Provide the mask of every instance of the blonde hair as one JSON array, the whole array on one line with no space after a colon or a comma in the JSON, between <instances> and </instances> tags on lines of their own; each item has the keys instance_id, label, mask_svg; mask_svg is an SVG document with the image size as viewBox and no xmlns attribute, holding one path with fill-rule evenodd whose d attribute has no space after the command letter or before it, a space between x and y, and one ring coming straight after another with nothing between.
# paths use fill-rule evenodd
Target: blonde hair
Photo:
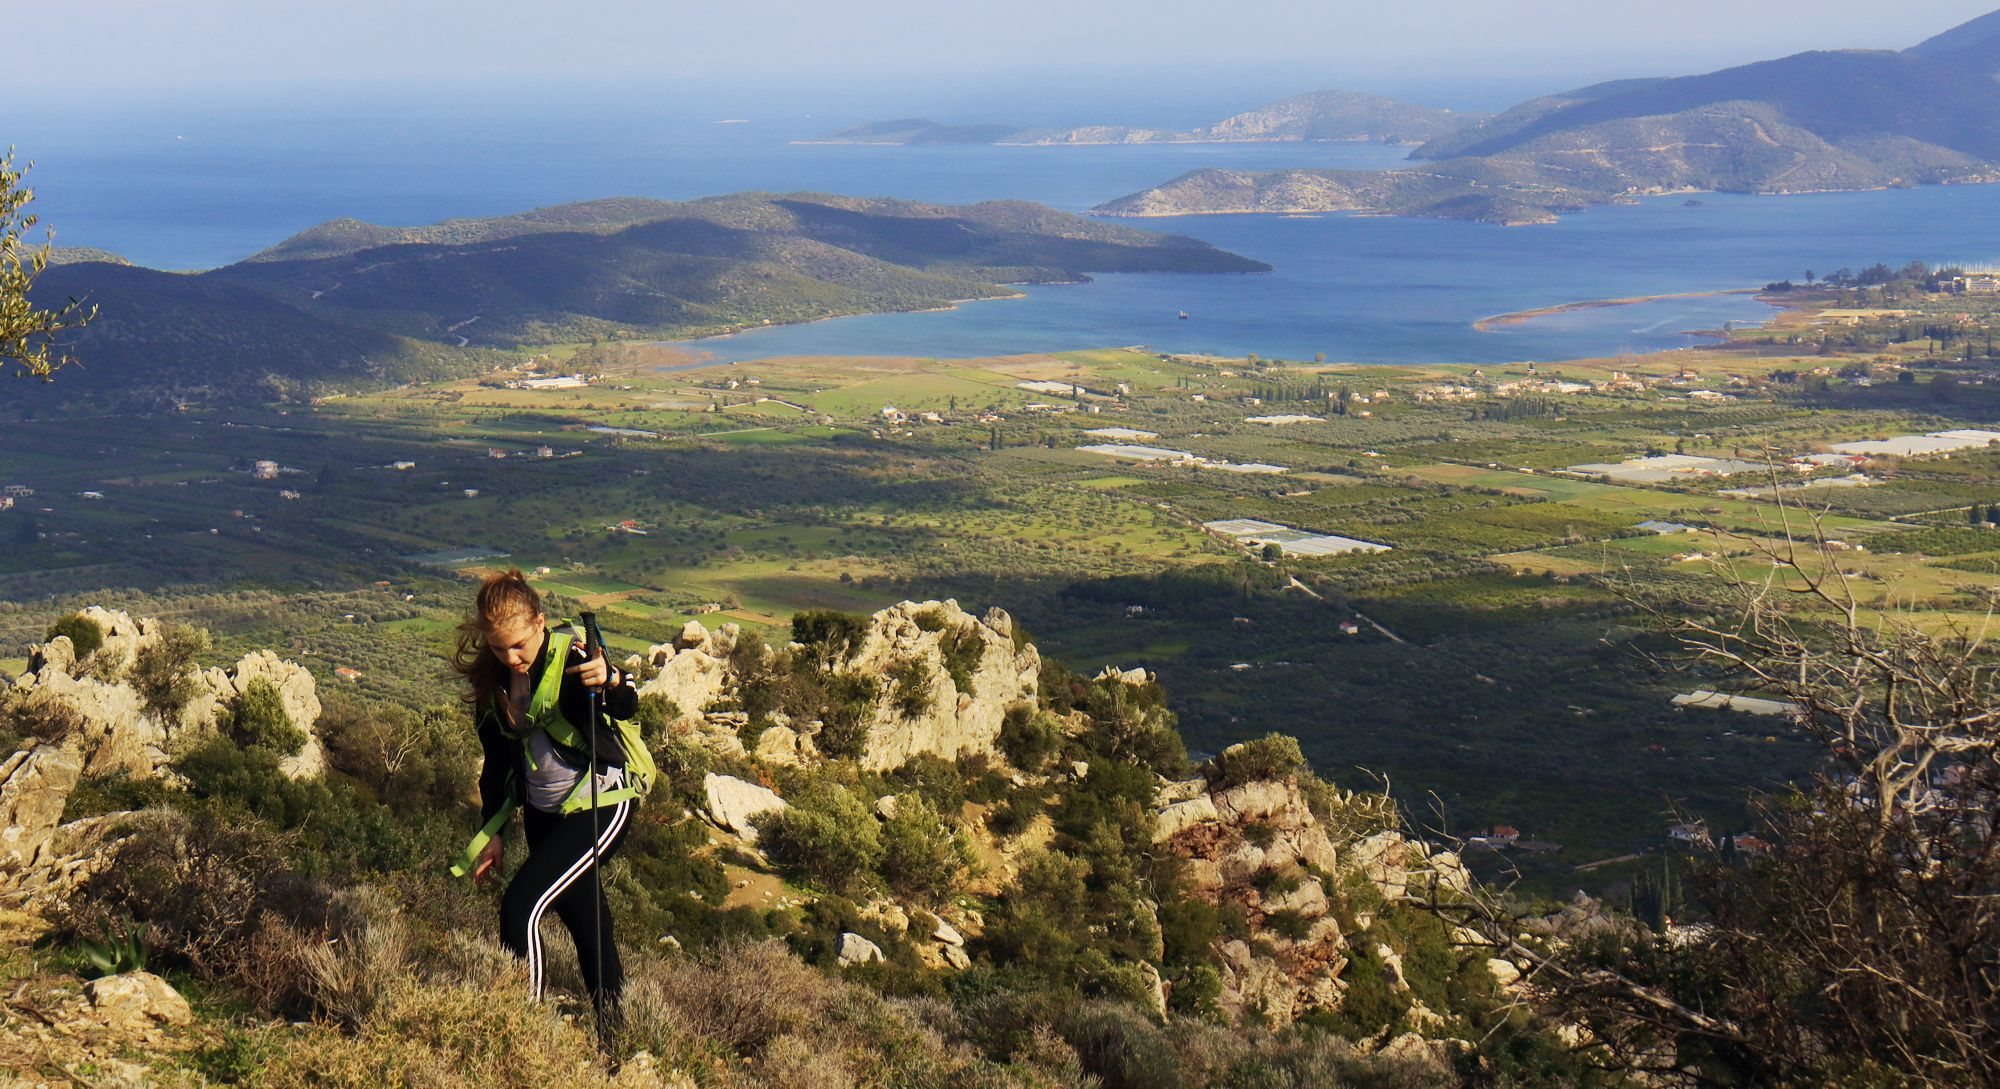
<instances>
[{"instance_id":1,"label":"blonde hair","mask_svg":"<svg viewBox=\"0 0 2000 1089\"><path fill-rule=\"evenodd\" d=\"M486 638L492 632L520 622L539 621L543 615L540 596L518 568L484 578L477 593L474 612L457 627L456 647L451 660L452 668L469 682L469 690L463 698L479 707L494 705L506 688L506 668L492 650Z\"/></svg>"}]
</instances>

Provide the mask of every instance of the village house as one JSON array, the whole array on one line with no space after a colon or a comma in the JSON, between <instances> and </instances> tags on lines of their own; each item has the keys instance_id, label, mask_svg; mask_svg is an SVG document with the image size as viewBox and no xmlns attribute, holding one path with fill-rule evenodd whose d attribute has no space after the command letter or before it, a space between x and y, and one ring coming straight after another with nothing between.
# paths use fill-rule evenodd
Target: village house
<instances>
[{"instance_id":1,"label":"village house","mask_svg":"<svg viewBox=\"0 0 2000 1089\"><path fill-rule=\"evenodd\" d=\"M11 499L24 499L32 497L35 493L33 488L17 484L10 484L0 489L0 494Z\"/></svg>"}]
</instances>

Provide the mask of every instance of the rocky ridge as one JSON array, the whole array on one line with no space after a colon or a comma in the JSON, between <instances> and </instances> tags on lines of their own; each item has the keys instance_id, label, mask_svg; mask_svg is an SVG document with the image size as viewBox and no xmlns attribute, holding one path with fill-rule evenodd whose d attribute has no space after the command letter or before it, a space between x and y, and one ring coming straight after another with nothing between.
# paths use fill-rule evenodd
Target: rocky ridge
<instances>
[{"instance_id":1,"label":"rocky ridge","mask_svg":"<svg viewBox=\"0 0 2000 1089\"><path fill-rule=\"evenodd\" d=\"M82 779L115 776L174 779L171 760L218 733L230 712L254 682L267 682L277 693L287 717L305 732L303 747L280 761L280 771L293 778L314 778L324 773L324 751L314 726L322 710L312 676L303 667L262 649L243 656L233 667L190 670L183 705L171 713L149 709L132 675L141 655L160 644L167 632L163 622L93 606L77 614L100 629L102 644L79 659L73 640L62 634L34 649L27 671L0 690L0 713L53 740L35 740L0 762L0 896L26 902L58 896L91 873L93 860L105 856L118 837L118 813L61 822L70 795Z\"/></svg>"},{"instance_id":2,"label":"rocky ridge","mask_svg":"<svg viewBox=\"0 0 2000 1089\"><path fill-rule=\"evenodd\" d=\"M1013 618L997 607L977 618L950 600L902 603L873 614L824 671L833 680L870 681L901 676L897 683L875 683L855 726L862 732L857 759L868 770L893 769L926 752L953 760L982 755L999 759L996 743L1007 711L1036 703L1041 659L1033 645L1016 645ZM726 623L713 632L691 620L673 642L655 646L626 664L647 676L640 697L660 699L673 709L672 729L728 756L752 755L780 765L818 758L828 724L818 719L795 721L781 712L764 714L753 721L743 707L744 687L772 671L793 668L811 649L794 641L753 662L738 654L739 626Z\"/></svg>"}]
</instances>

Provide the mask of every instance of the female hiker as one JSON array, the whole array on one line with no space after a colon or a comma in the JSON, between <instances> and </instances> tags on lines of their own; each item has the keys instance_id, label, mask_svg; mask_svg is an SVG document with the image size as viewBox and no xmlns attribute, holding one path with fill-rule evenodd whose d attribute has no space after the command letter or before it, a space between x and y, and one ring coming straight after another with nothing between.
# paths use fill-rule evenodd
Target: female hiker
<instances>
[{"instance_id":1,"label":"female hiker","mask_svg":"<svg viewBox=\"0 0 2000 1089\"><path fill-rule=\"evenodd\" d=\"M502 943L527 961L531 998L540 999L546 975L540 927L544 915L553 910L571 935L603 1031L605 1009L618 998L623 978L610 915L597 880L600 866L621 844L636 806L654 774L651 758L631 723L638 699L633 680L568 632L547 630L539 596L518 569L486 578L478 591L475 613L460 626L453 666L466 680L485 760L480 778L483 827L452 871L484 885L499 874L510 813L520 806L528 854L504 892L501 910ZM593 750L597 760L595 783L585 773Z\"/></svg>"}]
</instances>

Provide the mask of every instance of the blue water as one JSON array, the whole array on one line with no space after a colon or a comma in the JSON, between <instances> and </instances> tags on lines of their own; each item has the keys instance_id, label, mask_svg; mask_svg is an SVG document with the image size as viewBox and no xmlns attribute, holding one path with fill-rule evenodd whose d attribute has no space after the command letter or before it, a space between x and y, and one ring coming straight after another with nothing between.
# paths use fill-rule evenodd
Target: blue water
<instances>
[{"instance_id":1,"label":"blue water","mask_svg":"<svg viewBox=\"0 0 2000 1089\"><path fill-rule=\"evenodd\" d=\"M1695 343L1685 332L1765 318L1769 309L1745 296L1669 300L1557 315L1483 334L1470 327L1480 317L1579 300L1734 289L1879 261L1988 262L2000 254L2000 185L1781 198L1707 195L1694 207L1675 197L1597 209L1539 228L1394 218L1216 216L1122 222L1194 236L1274 265L1273 274L1248 276L1105 275L1088 285L1026 288L1026 299L973 303L945 313L870 316L763 330L701 344L726 359L798 354L986 355L1137 343L1165 350L1380 362L1541 360L1645 351ZM810 190L955 203L1012 196L1076 212L1197 168L1390 168L1405 151L1369 145L1163 146L1077 148L871 147L793 144L854 120L760 114L745 124L714 124L730 111L674 116L505 111L173 110L160 107L12 137L37 164L35 209L64 245L103 247L155 268L209 268L241 259L315 223L342 216L404 226L620 194L682 199L741 190Z\"/></svg>"}]
</instances>

